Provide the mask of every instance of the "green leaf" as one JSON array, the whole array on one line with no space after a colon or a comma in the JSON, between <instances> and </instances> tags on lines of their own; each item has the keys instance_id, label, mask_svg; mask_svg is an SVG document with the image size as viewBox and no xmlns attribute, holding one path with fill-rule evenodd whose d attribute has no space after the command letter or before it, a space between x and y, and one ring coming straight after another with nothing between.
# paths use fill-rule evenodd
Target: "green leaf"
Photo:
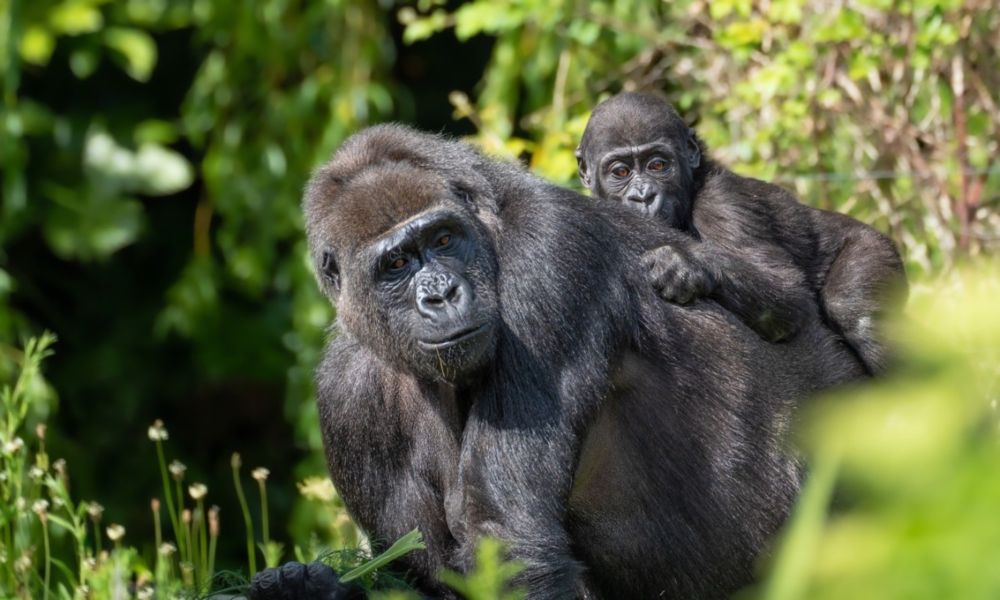
<instances>
[{"instance_id":1,"label":"green leaf","mask_svg":"<svg viewBox=\"0 0 1000 600\"><path fill-rule=\"evenodd\" d=\"M868 36L869 30L862 15L850 10L842 10L831 13L831 18L817 29L815 33L816 40L821 42L862 41Z\"/></svg>"},{"instance_id":2,"label":"green leaf","mask_svg":"<svg viewBox=\"0 0 1000 600\"><path fill-rule=\"evenodd\" d=\"M0 300L4 300L14 288L14 280L5 269L0 269Z\"/></svg>"},{"instance_id":3,"label":"green leaf","mask_svg":"<svg viewBox=\"0 0 1000 600\"><path fill-rule=\"evenodd\" d=\"M25 62L39 66L43 66L48 63L55 46L55 41L54 37L47 29L37 26L29 26L25 31L20 41L19 48L20 53Z\"/></svg>"},{"instance_id":4,"label":"green leaf","mask_svg":"<svg viewBox=\"0 0 1000 600\"><path fill-rule=\"evenodd\" d=\"M47 517L49 521L60 526L69 532L74 533L77 531L73 524L69 521L57 515L49 513Z\"/></svg>"},{"instance_id":5,"label":"green leaf","mask_svg":"<svg viewBox=\"0 0 1000 600\"><path fill-rule=\"evenodd\" d=\"M90 3L79 0L68 0L53 8L49 16L49 21L53 29L58 33L70 35L77 35L97 31L103 25L103 17L99 9Z\"/></svg>"},{"instance_id":6,"label":"green leaf","mask_svg":"<svg viewBox=\"0 0 1000 600\"><path fill-rule=\"evenodd\" d=\"M178 138L178 133L175 125L167 121L156 119L148 119L138 124L133 134L133 138L137 144L149 143L168 144L175 142Z\"/></svg>"},{"instance_id":7,"label":"green leaf","mask_svg":"<svg viewBox=\"0 0 1000 600\"><path fill-rule=\"evenodd\" d=\"M104 195L92 188L70 189L50 186L46 191L56 204L51 210L43 227L44 235L55 252L63 258L102 259L135 241L141 232L144 222L143 208L137 201L124 197Z\"/></svg>"},{"instance_id":8,"label":"green leaf","mask_svg":"<svg viewBox=\"0 0 1000 600\"><path fill-rule=\"evenodd\" d=\"M462 5L455 13L455 35L461 42L481 33L495 33L522 26L524 22L523 13L508 4L492 1L487 2L481 1Z\"/></svg>"},{"instance_id":9,"label":"green leaf","mask_svg":"<svg viewBox=\"0 0 1000 600\"><path fill-rule=\"evenodd\" d=\"M476 561L475 568L464 576L454 571L446 570L439 574L439 578L450 587L459 592L461 596L469 600L519 600L525 597L523 589L511 589L511 580L524 568L520 562L504 561L504 548L501 542L492 538L482 538L476 549Z\"/></svg>"},{"instance_id":10,"label":"green leaf","mask_svg":"<svg viewBox=\"0 0 1000 600\"><path fill-rule=\"evenodd\" d=\"M126 61L125 68L130 77L143 83L148 80L157 61L157 49L153 38L145 32L137 29L127 28L109 28L104 35L104 40L107 46L117 51Z\"/></svg>"},{"instance_id":11,"label":"green leaf","mask_svg":"<svg viewBox=\"0 0 1000 600\"><path fill-rule=\"evenodd\" d=\"M182 155L174 151L159 145L147 143L140 147L135 159L135 174L138 179L134 187L135 191L149 195L168 195L176 193L189 187L193 181L194 176L192 167Z\"/></svg>"},{"instance_id":12,"label":"green leaf","mask_svg":"<svg viewBox=\"0 0 1000 600\"><path fill-rule=\"evenodd\" d=\"M419 529L414 529L400 538L386 551L364 564L347 572L339 580L345 583L368 574L413 551L426 549Z\"/></svg>"},{"instance_id":13,"label":"green leaf","mask_svg":"<svg viewBox=\"0 0 1000 600\"><path fill-rule=\"evenodd\" d=\"M724 46L732 48L742 46L752 46L758 44L762 39L767 30L768 25L764 20L759 18L746 21L735 22L718 32L717 37L718 41Z\"/></svg>"},{"instance_id":14,"label":"green leaf","mask_svg":"<svg viewBox=\"0 0 1000 600\"><path fill-rule=\"evenodd\" d=\"M770 20L775 23L796 24L802 21L803 12L802 9L806 3L805 0L772 0L766 14Z\"/></svg>"},{"instance_id":15,"label":"green leaf","mask_svg":"<svg viewBox=\"0 0 1000 600\"><path fill-rule=\"evenodd\" d=\"M824 454L811 463L811 472L787 525L787 531L781 540L776 554L771 577L767 581L763 597L769 600L791 600L802 597L807 583L808 567L815 558L816 549L821 539L827 510L833 494L839 462L835 454Z\"/></svg>"},{"instance_id":16,"label":"green leaf","mask_svg":"<svg viewBox=\"0 0 1000 600\"><path fill-rule=\"evenodd\" d=\"M85 47L74 50L70 56L70 67L76 77L80 79L87 79L96 69L99 62L99 55L95 49L89 47Z\"/></svg>"},{"instance_id":17,"label":"green leaf","mask_svg":"<svg viewBox=\"0 0 1000 600\"><path fill-rule=\"evenodd\" d=\"M596 42L599 36L601 29L599 24L592 22L580 20L575 20L570 23L568 30L569 36L580 44L586 45L590 45Z\"/></svg>"},{"instance_id":18,"label":"green leaf","mask_svg":"<svg viewBox=\"0 0 1000 600\"><path fill-rule=\"evenodd\" d=\"M448 24L448 16L446 12L442 10L437 10L426 17L417 17L407 23L404 30L403 39L405 43L409 44L426 39L438 32L446 28Z\"/></svg>"},{"instance_id":19,"label":"green leaf","mask_svg":"<svg viewBox=\"0 0 1000 600\"><path fill-rule=\"evenodd\" d=\"M150 143L142 143L136 153L120 145L107 133L99 131L90 135L87 140L84 155L85 165L118 189L155 196L174 194L190 186L194 176L192 167L182 155L161 145Z\"/></svg>"}]
</instances>

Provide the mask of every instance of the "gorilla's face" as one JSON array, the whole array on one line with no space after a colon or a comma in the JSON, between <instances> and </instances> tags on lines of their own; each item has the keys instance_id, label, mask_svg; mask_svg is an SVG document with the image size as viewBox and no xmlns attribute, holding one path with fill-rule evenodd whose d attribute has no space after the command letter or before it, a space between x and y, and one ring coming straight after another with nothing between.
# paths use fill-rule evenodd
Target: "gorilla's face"
<instances>
[{"instance_id":1,"label":"gorilla's face","mask_svg":"<svg viewBox=\"0 0 1000 600\"><path fill-rule=\"evenodd\" d=\"M433 172L397 164L390 167L372 168L337 190L328 204L332 207L326 216L310 214L310 219L319 216L330 236L318 259L321 274L331 285L341 326L385 360L400 365L422 378L453 381L469 376L485 365L494 353L498 315L495 261L490 239L466 205L466 198Z\"/></svg>"},{"instance_id":2,"label":"gorilla's face","mask_svg":"<svg viewBox=\"0 0 1000 600\"><path fill-rule=\"evenodd\" d=\"M672 227L684 229L689 225L694 193L694 173L701 163L700 147L693 133L665 101L646 94L623 93L604 102L594 110L576 153L581 181L595 197L620 203L649 217L660 217Z\"/></svg>"},{"instance_id":3,"label":"gorilla's face","mask_svg":"<svg viewBox=\"0 0 1000 600\"><path fill-rule=\"evenodd\" d=\"M672 225L676 225L686 202L688 193L685 184L690 178L684 171L689 168L685 159L668 143L658 141L637 146L629 145L609 149L596 158L596 189L599 196L605 199L618 202L649 217L659 216Z\"/></svg>"}]
</instances>

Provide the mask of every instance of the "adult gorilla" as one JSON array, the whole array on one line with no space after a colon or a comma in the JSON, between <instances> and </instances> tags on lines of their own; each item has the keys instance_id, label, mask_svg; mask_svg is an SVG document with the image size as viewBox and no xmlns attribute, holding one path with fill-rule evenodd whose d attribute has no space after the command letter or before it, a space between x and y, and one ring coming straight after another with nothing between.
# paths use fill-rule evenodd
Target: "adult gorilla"
<instances>
[{"instance_id":1,"label":"adult gorilla","mask_svg":"<svg viewBox=\"0 0 1000 600\"><path fill-rule=\"evenodd\" d=\"M433 576L441 566L467 567L475 541L484 534L499 537L526 567L519 579L533 598L592 597L719 597L749 582L755 559L784 519L799 487L799 466L782 445L792 410L810 392L859 376L860 367L824 328L807 328L787 344L767 344L732 315L710 301L683 308L661 301L636 265L646 250L668 244L677 234L609 203L596 203L538 179L518 167L486 158L464 144L390 124L353 135L309 182L305 203L310 248L325 291L338 307L337 334L318 370L319 405L330 472L354 519L376 539L391 541L416 526L424 532L428 549L404 558L423 590L444 595Z\"/></svg>"}]
</instances>

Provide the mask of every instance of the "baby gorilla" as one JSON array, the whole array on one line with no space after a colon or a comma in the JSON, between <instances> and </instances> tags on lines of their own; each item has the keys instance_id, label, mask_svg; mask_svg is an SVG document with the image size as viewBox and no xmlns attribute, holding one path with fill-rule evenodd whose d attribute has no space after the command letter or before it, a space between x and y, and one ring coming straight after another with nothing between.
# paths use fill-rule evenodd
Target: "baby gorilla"
<instances>
[{"instance_id":1,"label":"baby gorilla","mask_svg":"<svg viewBox=\"0 0 1000 600\"><path fill-rule=\"evenodd\" d=\"M905 298L905 276L900 258L892 241L872 228L845 215L801 205L792 194L775 185L737 175L705 156L703 143L666 101L650 93L621 93L595 107L576 153L581 181L596 198L618 202L645 215L662 219L670 227L692 233L691 237L650 251L643 259L653 283L664 298L682 305L702 296L717 300L768 341L784 341L795 335L806 320L818 316L843 337L871 374L883 371L888 358L880 327L885 314L899 308Z\"/></svg>"}]
</instances>

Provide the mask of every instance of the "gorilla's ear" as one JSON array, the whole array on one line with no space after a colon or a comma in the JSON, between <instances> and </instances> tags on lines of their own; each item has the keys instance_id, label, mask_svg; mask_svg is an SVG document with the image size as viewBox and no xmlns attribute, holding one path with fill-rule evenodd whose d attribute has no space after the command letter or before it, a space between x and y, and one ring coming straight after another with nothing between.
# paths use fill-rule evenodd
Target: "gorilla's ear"
<instances>
[{"instance_id":1,"label":"gorilla's ear","mask_svg":"<svg viewBox=\"0 0 1000 600\"><path fill-rule=\"evenodd\" d=\"M697 140L696 134L694 130L689 128L686 136L688 161L689 165L692 170L696 169L700 166L701 158L701 153L700 146Z\"/></svg>"},{"instance_id":2,"label":"gorilla's ear","mask_svg":"<svg viewBox=\"0 0 1000 600\"><path fill-rule=\"evenodd\" d=\"M463 203L471 207L474 206L473 196L471 191L467 186L460 182L452 181L449 184L450 191Z\"/></svg>"},{"instance_id":3,"label":"gorilla's ear","mask_svg":"<svg viewBox=\"0 0 1000 600\"><path fill-rule=\"evenodd\" d=\"M575 151L575 155L578 166L578 175L583 185L589 190L591 187L592 179L582 150L578 147Z\"/></svg>"},{"instance_id":4,"label":"gorilla's ear","mask_svg":"<svg viewBox=\"0 0 1000 600\"><path fill-rule=\"evenodd\" d=\"M324 284L324 287L328 287L334 295L339 295L341 278L338 265L331 249L324 249L320 259L319 274Z\"/></svg>"},{"instance_id":5,"label":"gorilla's ear","mask_svg":"<svg viewBox=\"0 0 1000 600\"><path fill-rule=\"evenodd\" d=\"M474 177L469 179L450 181L448 185L451 192L460 202L474 212L484 211L499 215L499 208L492 194L487 180L482 179L482 183Z\"/></svg>"}]
</instances>

